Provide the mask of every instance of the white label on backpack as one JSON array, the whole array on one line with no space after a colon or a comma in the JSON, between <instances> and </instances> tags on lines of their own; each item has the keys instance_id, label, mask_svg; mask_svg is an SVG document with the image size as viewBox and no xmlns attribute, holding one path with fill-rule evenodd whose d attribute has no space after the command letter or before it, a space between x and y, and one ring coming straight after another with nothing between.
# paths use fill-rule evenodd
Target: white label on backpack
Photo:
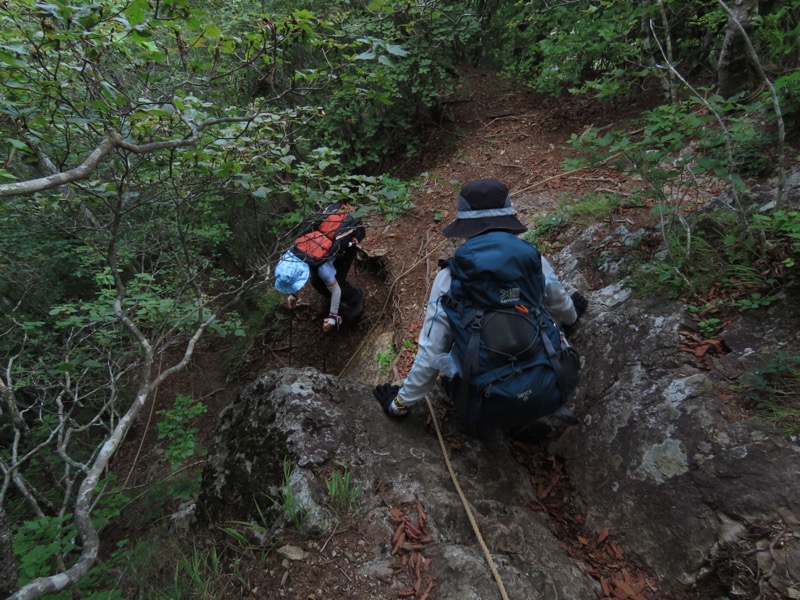
<instances>
[{"instance_id":1,"label":"white label on backpack","mask_svg":"<svg viewBox=\"0 0 800 600\"><path fill-rule=\"evenodd\" d=\"M517 397L520 401L526 402L529 398L534 390L530 389L518 394Z\"/></svg>"},{"instance_id":2,"label":"white label on backpack","mask_svg":"<svg viewBox=\"0 0 800 600\"><path fill-rule=\"evenodd\" d=\"M500 303L514 303L519 302L520 298L520 288L512 288L508 289L500 290Z\"/></svg>"}]
</instances>

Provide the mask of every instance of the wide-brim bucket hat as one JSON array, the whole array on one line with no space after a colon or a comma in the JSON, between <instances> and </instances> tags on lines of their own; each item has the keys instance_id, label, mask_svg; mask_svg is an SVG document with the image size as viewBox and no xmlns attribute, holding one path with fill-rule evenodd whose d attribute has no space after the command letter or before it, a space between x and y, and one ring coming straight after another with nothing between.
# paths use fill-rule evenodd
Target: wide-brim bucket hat
<instances>
[{"instance_id":1,"label":"wide-brim bucket hat","mask_svg":"<svg viewBox=\"0 0 800 600\"><path fill-rule=\"evenodd\" d=\"M275 288L280 292L287 294L295 294L304 286L310 275L310 267L290 251L288 251L282 255L277 264L274 271L275 281Z\"/></svg>"},{"instance_id":2,"label":"wide-brim bucket hat","mask_svg":"<svg viewBox=\"0 0 800 600\"><path fill-rule=\"evenodd\" d=\"M520 234L526 232L527 228L516 218L507 186L499 180L488 178L474 180L465 184L460 190L457 205L457 218L443 230L443 236L450 237L470 238L489 230L505 230L514 234Z\"/></svg>"}]
</instances>

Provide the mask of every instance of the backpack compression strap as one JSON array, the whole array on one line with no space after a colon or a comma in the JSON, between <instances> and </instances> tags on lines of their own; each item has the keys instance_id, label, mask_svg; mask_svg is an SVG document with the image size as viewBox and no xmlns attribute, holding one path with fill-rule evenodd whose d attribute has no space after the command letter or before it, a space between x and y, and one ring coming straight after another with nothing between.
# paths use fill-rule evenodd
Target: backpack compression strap
<instances>
[{"instance_id":1,"label":"backpack compression strap","mask_svg":"<svg viewBox=\"0 0 800 600\"><path fill-rule=\"evenodd\" d=\"M544 319L540 315L539 324L541 337L555 374L561 397L561 404L565 402L568 396L566 387L564 370L560 360L545 330Z\"/></svg>"}]
</instances>

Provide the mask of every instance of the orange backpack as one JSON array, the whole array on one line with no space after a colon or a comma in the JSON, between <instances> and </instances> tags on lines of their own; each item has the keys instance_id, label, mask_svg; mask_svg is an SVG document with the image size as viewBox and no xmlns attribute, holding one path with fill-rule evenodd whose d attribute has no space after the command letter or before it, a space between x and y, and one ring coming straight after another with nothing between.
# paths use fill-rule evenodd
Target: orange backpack
<instances>
[{"instance_id":1,"label":"orange backpack","mask_svg":"<svg viewBox=\"0 0 800 600\"><path fill-rule=\"evenodd\" d=\"M311 266L317 266L336 256L350 246L359 242L365 237L365 231L360 220L351 215L352 208L339 202L327 207L324 212L324 217L313 224L310 231L302 235L296 239L291 249L292 253Z\"/></svg>"}]
</instances>

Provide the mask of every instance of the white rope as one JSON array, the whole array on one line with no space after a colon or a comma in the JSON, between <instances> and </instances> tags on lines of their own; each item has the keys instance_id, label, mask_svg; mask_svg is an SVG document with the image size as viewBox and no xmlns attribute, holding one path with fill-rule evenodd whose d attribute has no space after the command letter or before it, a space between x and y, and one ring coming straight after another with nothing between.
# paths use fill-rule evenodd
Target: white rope
<instances>
[{"instance_id":1,"label":"white rope","mask_svg":"<svg viewBox=\"0 0 800 600\"><path fill-rule=\"evenodd\" d=\"M474 532L498 587L503 600L509 600L509 599L502 580L497 570L489 550L485 543L467 500L459 484L451 463L443 437L441 433L435 413L430 400L426 397L426 401L437 435L440 446L451 478L464 507Z\"/></svg>"}]
</instances>

